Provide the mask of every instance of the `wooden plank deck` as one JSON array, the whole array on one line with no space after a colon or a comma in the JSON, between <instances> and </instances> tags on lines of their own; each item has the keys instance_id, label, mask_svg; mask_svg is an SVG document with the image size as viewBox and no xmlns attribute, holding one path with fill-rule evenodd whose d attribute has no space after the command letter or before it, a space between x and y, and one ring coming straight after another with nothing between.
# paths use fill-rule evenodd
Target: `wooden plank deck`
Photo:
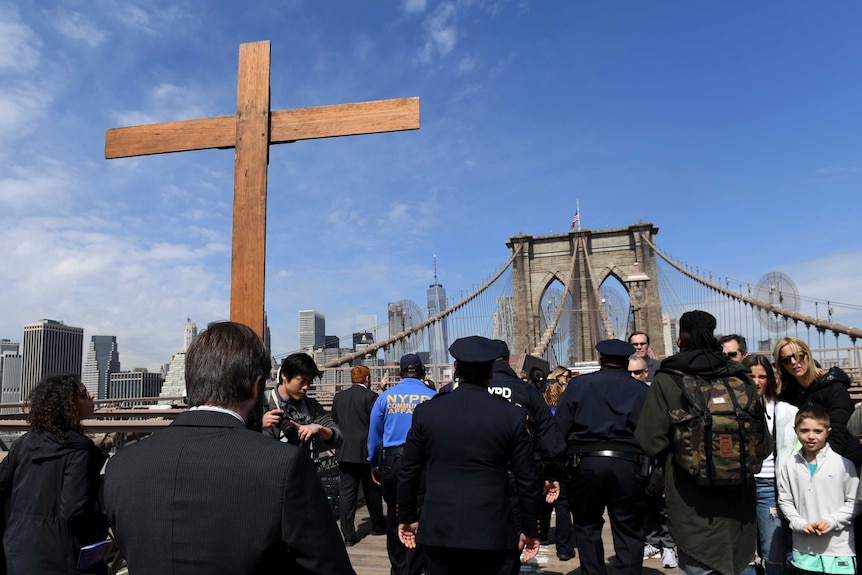
<instances>
[{"instance_id":1,"label":"wooden plank deck","mask_svg":"<svg viewBox=\"0 0 862 575\"><path fill-rule=\"evenodd\" d=\"M390 567L386 550L386 536L371 536L371 526L366 507L357 509L356 520L357 536L360 540L356 545L347 548L353 567L358 575L389 575ZM547 546L543 545L537 557L527 564L522 564L520 572L523 575L580 575L581 571L577 556L568 562L561 562L556 555L555 546L552 544ZM643 575L676 575L677 569L663 569L659 559L644 560ZM603 538L606 557L613 556L613 546L608 522L606 517ZM552 526L554 520L552 515Z\"/></svg>"}]
</instances>

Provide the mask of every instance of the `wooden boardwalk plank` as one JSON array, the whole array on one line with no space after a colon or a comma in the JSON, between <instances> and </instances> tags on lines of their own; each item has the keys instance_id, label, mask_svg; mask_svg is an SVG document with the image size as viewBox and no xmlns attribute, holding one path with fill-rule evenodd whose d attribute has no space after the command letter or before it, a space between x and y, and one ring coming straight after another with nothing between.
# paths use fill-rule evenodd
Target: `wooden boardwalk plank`
<instances>
[{"instance_id":1,"label":"wooden boardwalk plank","mask_svg":"<svg viewBox=\"0 0 862 575\"><path fill-rule=\"evenodd\" d=\"M360 540L355 546L347 548L353 567L358 575L389 575L390 567L386 550L386 536L371 536L371 525L367 510L364 506L357 510L356 517L357 536ZM547 546L542 546L537 557L529 563L522 565L520 575L581 575L580 564L577 557L567 562L562 562L557 558L555 548L552 544ZM676 575L677 569L663 569L659 559L651 559L644 562L643 575ZM603 537L606 558L614 555L609 523L606 516ZM554 520L552 515L552 526Z\"/></svg>"}]
</instances>

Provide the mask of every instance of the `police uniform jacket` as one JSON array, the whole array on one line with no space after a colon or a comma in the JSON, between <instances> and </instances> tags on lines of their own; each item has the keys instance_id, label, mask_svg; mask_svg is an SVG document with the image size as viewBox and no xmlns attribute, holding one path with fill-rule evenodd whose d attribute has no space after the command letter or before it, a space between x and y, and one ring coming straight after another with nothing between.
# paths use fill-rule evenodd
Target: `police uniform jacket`
<instances>
[{"instance_id":1,"label":"police uniform jacket","mask_svg":"<svg viewBox=\"0 0 862 575\"><path fill-rule=\"evenodd\" d=\"M385 448L399 447L403 445L410 427L415 407L437 395L435 391L430 389L421 380L414 378L403 378L398 384L388 389L377 398L371 412L367 444L368 460L372 467L378 467L381 445Z\"/></svg>"},{"instance_id":2,"label":"police uniform jacket","mask_svg":"<svg viewBox=\"0 0 862 575\"><path fill-rule=\"evenodd\" d=\"M518 493L525 534L534 537L538 535L537 521L541 496L541 489L522 410L490 394L484 386L462 383L455 391L440 395L416 408L401 460L398 493L399 524L419 521L417 539L420 544L443 547L482 550L517 549L517 536L508 497L508 469L513 473ZM421 517L417 517L417 495L423 469L426 474L426 489Z\"/></svg>"},{"instance_id":3,"label":"police uniform jacket","mask_svg":"<svg viewBox=\"0 0 862 575\"><path fill-rule=\"evenodd\" d=\"M589 452L609 449L639 453L641 448L633 435L641 414L648 389L647 385L635 379L623 368L602 367L599 371L579 376L569 384L559 401L555 416L555 420L570 449L576 452Z\"/></svg>"},{"instance_id":4,"label":"police uniform jacket","mask_svg":"<svg viewBox=\"0 0 862 575\"><path fill-rule=\"evenodd\" d=\"M546 473L552 477L559 477L562 470L562 459L566 451L566 445L563 437L554 422L553 416L543 396L531 385L518 378L506 361L498 360L493 363L492 379L488 386L489 393L503 397L517 407L523 408L527 415L527 427L532 437L536 439L534 447L540 454L542 460L546 465Z\"/></svg>"}]
</instances>

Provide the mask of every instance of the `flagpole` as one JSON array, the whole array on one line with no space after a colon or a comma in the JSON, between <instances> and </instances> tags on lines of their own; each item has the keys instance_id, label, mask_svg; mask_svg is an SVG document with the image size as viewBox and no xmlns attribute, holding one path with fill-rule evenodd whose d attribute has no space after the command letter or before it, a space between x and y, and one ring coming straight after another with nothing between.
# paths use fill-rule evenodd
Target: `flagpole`
<instances>
[{"instance_id":1,"label":"flagpole","mask_svg":"<svg viewBox=\"0 0 862 575\"><path fill-rule=\"evenodd\" d=\"M579 215L577 224L578 226L578 231L582 230L581 229L581 221L579 205L579 200L580 199L576 200L576 213Z\"/></svg>"}]
</instances>

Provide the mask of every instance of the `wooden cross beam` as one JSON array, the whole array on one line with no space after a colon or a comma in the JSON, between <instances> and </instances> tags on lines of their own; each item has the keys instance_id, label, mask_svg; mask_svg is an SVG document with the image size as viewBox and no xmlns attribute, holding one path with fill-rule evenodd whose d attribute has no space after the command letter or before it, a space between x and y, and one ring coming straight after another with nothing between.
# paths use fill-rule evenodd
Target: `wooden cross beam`
<instances>
[{"instance_id":1,"label":"wooden cross beam","mask_svg":"<svg viewBox=\"0 0 862 575\"><path fill-rule=\"evenodd\" d=\"M262 338L264 325L265 248L267 177L269 146L301 140L420 129L419 98L408 98L336 105L270 112L270 41L240 44L239 58L237 115L109 129L106 134L105 159L215 148L235 148L234 197L231 279L230 320L251 326Z\"/></svg>"}]
</instances>

